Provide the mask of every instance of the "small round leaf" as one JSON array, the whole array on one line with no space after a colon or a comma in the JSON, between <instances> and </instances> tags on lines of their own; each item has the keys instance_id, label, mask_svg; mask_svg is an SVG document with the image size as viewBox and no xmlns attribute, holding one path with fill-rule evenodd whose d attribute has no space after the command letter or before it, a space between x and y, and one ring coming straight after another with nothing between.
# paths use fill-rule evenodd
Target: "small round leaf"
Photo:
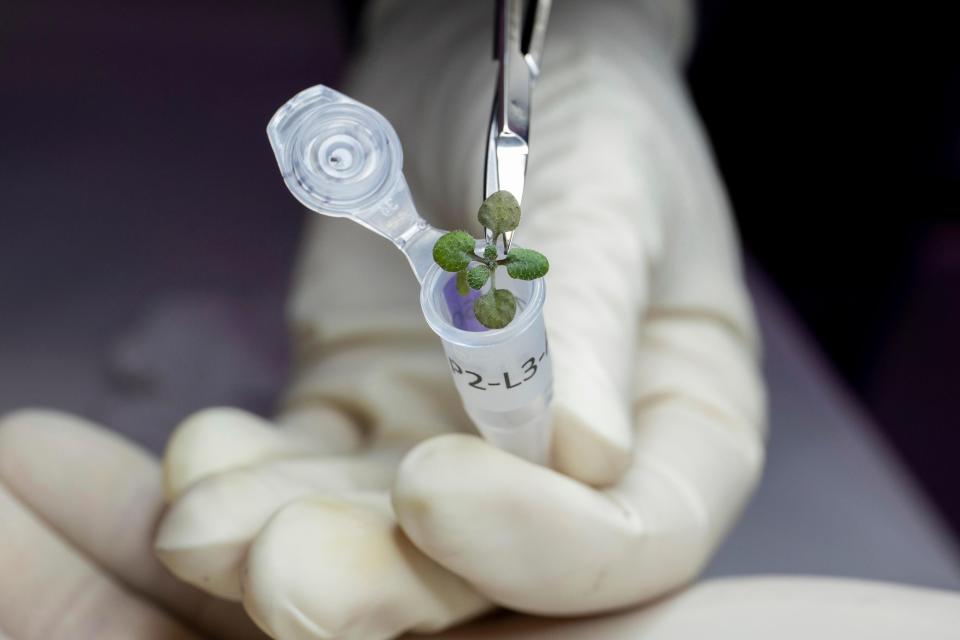
<instances>
[{"instance_id":1,"label":"small round leaf","mask_svg":"<svg viewBox=\"0 0 960 640\"><path fill-rule=\"evenodd\" d=\"M490 271L485 265L479 265L467 271L467 282L470 288L476 290L481 289L490 277Z\"/></svg>"},{"instance_id":2,"label":"small round leaf","mask_svg":"<svg viewBox=\"0 0 960 640\"><path fill-rule=\"evenodd\" d=\"M509 191L502 190L494 193L484 201L479 210L478 219L481 225L493 231L495 237L504 232L513 230L518 227L521 215L520 206L516 199Z\"/></svg>"},{"instance_id":3,"label":"small round leaf","mask_svg":"<svg viewBox=\"0 0 960 640\"><path fill-rule=\"evenodd\" d=\"M491 329L499 329L505 327L513 318L516 312L516 302L514 296L509 290L497 289L484 294L474 302L474 312L479 322L484 326Z\"/></svg>"},{"instance_id":4,"label":"small round leaf","mask_svg":"<svg viewBox=\"0 0 960 640\"><path fill-rule=\"evenodd\" d=\"M433 257L436 263L444 270L450 272L458 272L464 270L475 257L473 253L476 241L465 231L453 231L445 234L438 239L433 248Z\"/></svg>"},{"instance_id":5,"label":"small round leaf","mask_svg":"<svg viewBox=\"0 0 960 640\"><path fill-rule=\"evenodd\" d=\"M498 257L498 251L496 246L492 244L487 244L484 249L484 257L489 260L496 260Z\"/></svg>"},{"instance_id":6,"label":"small round leaf","mask_svg":"<svg viewBox=\"0 0 960 640\"><path fill-rule=\"evenodd\" d=\"M533 280L544 276L549 271L549 263L546 257L534 250L516 247L511 249L507 257L506 266L508 274L514 278L524 280Z\"/></svg>"}]
</instances>

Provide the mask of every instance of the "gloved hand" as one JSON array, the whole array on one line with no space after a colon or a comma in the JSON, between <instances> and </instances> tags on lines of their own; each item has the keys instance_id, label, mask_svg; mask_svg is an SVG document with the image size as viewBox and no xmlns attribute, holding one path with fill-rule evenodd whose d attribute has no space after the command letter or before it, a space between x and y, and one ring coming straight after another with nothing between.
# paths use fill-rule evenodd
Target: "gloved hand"
<instances>
[{"instance_id":1,"label":"gloved hand","mask_svg":"<svg viewBox=\"0 0 960 640\"><path fill-rule=\"evenodd\" d=\"M163 504L161 467L152 456L109 432L80 419L52 411L23 409L0 419L0 640L74 640L87 638L101 640L154 640L214 638L248 640L265 638L236 603L223 601L182 583L168 573L152 554L152 540Z\"/></svg>"},{"instance_id":2,"label":"gloved hand","mask_svg":"<svg viewBox=\"0 0 960 640\"><path fill-rule=\"evenodd\" d=\"M347 221L313 218L291 304L298 358L296 375L276 425L236 411L211 409L188 420L175 434L165 457L169 509L155 544L163 563L184 580L225 598L239 599L261 627L276 638L378 638L451 626L496 604L539 614L566 615L608 610L652 599L691 580L706 563L758 479L763 459L764 411L755 329L744 289L729 208L677 69L688 27L684 4L605 2L557 3L551 18L541 80L535 92L531 156L519 238L550 257L545 315L555 366L553 470L536 466L493 448L471 435L437 339L422 320L416 283L402 256L385 241ZM367 31L367 49L353 69L344 92L381 111L395 125L406 152L405 171L421 213L440 227L478 229L472 218L480 201L481 154L495 74L489 51L492 16L487 2L400 2L376 6Z\"/></svg>"},{"instance_id":3,"label":"gloved hand","mask_svg":"<svg viewBox=\"0 0 960 640\"><path fill-rule=\"evenodd\" d=\"M155 524L163 508L159 465L152 457L116 435L82 420L54 412L33 410L16 412L0 420L0 563L0 637L4 640L127 640L208 639L243 640L264 637L236 604L207 596L169 576L149 552ZM960 624L959 594L912 587L839 579L763 577L704 582L648 606L607 616L569 620L534 619L526 616L496 616L434 636L439 640L565 640L584 639L691 640L705 637L744 640L870 637L875 640L899 640L905 637L952 638Z\"/></svg>"}]
</instances>

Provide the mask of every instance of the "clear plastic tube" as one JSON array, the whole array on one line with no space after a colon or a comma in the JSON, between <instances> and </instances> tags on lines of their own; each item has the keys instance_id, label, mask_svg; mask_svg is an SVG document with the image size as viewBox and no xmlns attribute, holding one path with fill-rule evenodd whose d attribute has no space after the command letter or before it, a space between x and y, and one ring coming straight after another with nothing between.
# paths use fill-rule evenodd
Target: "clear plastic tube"
<instances>
[{"instance_id":1,"label":"clear plastic tube","mask_svg":"<svg viewBox=\"0 0 960 640\"><path fill-rule=\"evenodd\" d=\"M456 386L468 414L483 436L496 446L534 462L547 464L551 437L549 410L553 384L552 366L543 318L545 287L542 280L526 281L502 278L498 282L498 287L511 290L518 302L517 316L503 330L469 331L458 327L446 291L455 276L433 265L422 284L420 300L426 322L441 339Z\"/></svg>"},{"instance_id":2,"label":"clear plastic tube","mask_svg":"<svg viewBox=\"0 0 960 640\"><path fill-rule=\"evenodd\" d=\"M270 121L267 132L285 183L296 198L309 209L324 215L349 218L390 240L406 255L421 286L421 304L426 321L442 340L454 381L467 412L483 436L494 445L535 462L547 463L550 441L549 407L552 394L552 369L542 315L545 288L542 280L523 281L502 277L497 286L511 290L519 302L515 319L504 329L470 331L458 328L454 310L443 290L455 275L442 271L432 260L432 247L444 232L429 225L417 212L402 172L403 152L392 125L376 111L321 84L301 92L280 108Z\"/></svg>"}]
</instances>

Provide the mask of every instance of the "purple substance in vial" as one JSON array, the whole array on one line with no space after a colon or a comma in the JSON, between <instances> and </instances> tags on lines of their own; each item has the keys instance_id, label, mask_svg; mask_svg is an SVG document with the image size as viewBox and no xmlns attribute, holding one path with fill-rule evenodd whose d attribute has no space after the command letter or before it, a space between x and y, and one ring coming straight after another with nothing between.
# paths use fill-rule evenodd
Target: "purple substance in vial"
<instances>
[{"instance_id":1,"label":"purple substance in vial","mask_svg":"<svg viewBox=\"0 0 960 640\"><path fill-rule=\"evenodd\" d=\"M466 296L462 296L457 290L456 282L457 278L453 274L443 287L444 298L451 316L451 323L458 329L475 332L480 332L489 330L477 321L473 308L474 301L480 296L480 292L471 289Z\"/></svg>"}]
</instances>

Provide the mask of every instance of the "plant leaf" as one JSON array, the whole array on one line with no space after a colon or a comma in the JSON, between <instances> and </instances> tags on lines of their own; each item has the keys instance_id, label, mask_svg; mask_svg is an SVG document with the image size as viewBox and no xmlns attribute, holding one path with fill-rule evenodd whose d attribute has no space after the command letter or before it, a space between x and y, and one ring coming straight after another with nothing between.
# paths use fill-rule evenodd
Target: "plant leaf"
<instances>
[{"instance_id":1,"label":"plant leaf","mask_svg":"<svg viewBox=\"0 0 960 640\"><path fill-rule=\"evenodd\" d=\"M450 272L458 272L464 270L475 257L473 252L475 247L475 239L464 231L453 231L445 234L437 240L433 248L433 259L444 270Z\"/></svg>"},{"instance_id":2,"label":"plant leaf","mask_svg":"<svg viewBox=\"0 0 960 640\"><path fill-rule=\"evenodd\" d=\"M496 246L492 244L487 244L484 249L484 257L489 260L496 260L498 257L498 251Z\"/></svg>"},{"instance_id":3,"label":"plant leaf","mask_svg":"<svg viewBox=\"0 0 960 640\"><path fill-rule=\"evenodd\" d=\"M493 231L495 239L501 233L516 229L519 224L521 215L520 206L516 199L509 191L502 190L494 193L484 201L478 212L478 219L481 225Z\"/></svg>"},{"instance_id":4,"label":"plant leaf","mask_svg":"<svg viewBox=\"0 0 960 640\"><path fill-rule=\"evenodd\" d=\"M484 294L474 302L474 312L479 322L484 326L491 329L499 329L505 327L513 318L516 312L516 302L514 296L509 290L497 289Z\"/></svg>"},{"instance_id":5,"label":"plant leaf","mask_svg":"<svg viewBox=\"0 0 960 640\"><path fill-rule=\"evenodd\" d=\"M482 288L489 278L491 274L490 269L483 265L479 265L467 271L466 281L471 289L478 290Z\"/></svg>"},{"instance_id":6,"label":"plant leaf","mask_svg":"<svg viewBox=\"0 0 960 640\"><path fill-rule=\"evenodd\" d=\"M458 292L461 296L465 296L469 294L470 289L468 285L467 270L465 269L457 272L456 283L456 287Z\"/></svg>"},{"instance_id":7,"label":"plant leaf","mask_svg":"<svg viewBox=\"0 0 960 640\"><path fill-rule=\"evenodd\" d=\"M507 271L510 276L517 279L528 280L533 280L544 276L549 271L549 262L545 256L534 250L516 247L511 249L507 256L506 265Z\"/></svg>"}]
</instances>

